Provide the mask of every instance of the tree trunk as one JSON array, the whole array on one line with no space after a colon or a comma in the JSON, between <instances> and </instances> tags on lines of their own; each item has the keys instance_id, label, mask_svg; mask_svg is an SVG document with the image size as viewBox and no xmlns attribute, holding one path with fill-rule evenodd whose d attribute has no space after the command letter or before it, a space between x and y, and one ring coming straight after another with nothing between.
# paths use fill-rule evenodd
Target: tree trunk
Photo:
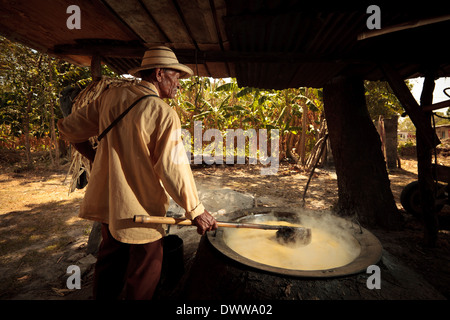
<instances>
[{"instance_id":1,"label":"tree trunk","mask_svg":"<svg viewBox=\"0 0 450 320\"><path fill-rule=\"evenodd\" d=\"M306 145L307 117L308 108L304 102L302 105L302 123L301 127L302 127L300 139L299 144L299 149L300 161L301 165L305 165L306 161Z\"/></svg>"},{"instance_id":2,"label":"tree trunk","mask_svg":"<svg viewBox=\"0 0 450 320\"><path fill-rule=\"evenodd\" d=\"M385 162L381 150L381 141L368 112L365 100L363 81L359 79L339 77L330 81L324 88L324 108L338 181L338 196L337 213L342 216L354 216L359 219L360 223L368 227L396 228L399 216L391 189Z\"/></svg>"},{"instance_id":3,"label":"tree trunk","mask_svg":"<svg viewBox=\"0 0 450 320\"><path fill-rule=\"evenodd\" d=\"M53 89L53 74L51 69L50 72L50 81L52 85L50 88L50 111L51 117L50 121L51 139L53 145L54 143L55 149L55 160L54 164L58 169L59 167L59 147L58 142L56 136L55 115L54 110ZM52 146L50 146L49 151L51 157L51 152Z\"/></svg>"},{"instance_id":4,"label":"tree trunk","mask_svg":"<svg viewBox=\"0 0 450 320\"><path fill-rule=\"evenodd\" d=\"M30 87L27 97L27 104L23 123L25 139L25 150L28 168L32 166L31 152L30 139L30 118L32 98L32 90Z\"/></svg>"}]
</instances>

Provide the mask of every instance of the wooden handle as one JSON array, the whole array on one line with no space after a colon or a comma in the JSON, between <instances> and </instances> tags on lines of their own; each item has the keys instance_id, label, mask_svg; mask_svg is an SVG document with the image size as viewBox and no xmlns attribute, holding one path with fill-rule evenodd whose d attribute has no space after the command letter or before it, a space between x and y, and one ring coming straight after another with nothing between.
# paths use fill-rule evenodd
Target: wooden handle
<instances>
[{"instance_id":1,"label":"wooden handle","mask_svg":"<svg viewBox=\"0 0 450 320\"><path fill-rule=\"evenodd\" d=\"M187 219L175 218L171 217L153 216L136 215L135 217L134 215L134 222L141 223L165 224L178 225L193 225L191 220Z\"/></svg>"},{"instance_id":2,"label":"wooden handle","mask_svg":"<svg viewBox=\"0 0 450 320\"><path fill-rule=\"evenodd\" d=\"M164 224L177 225L193 225L192 220L180 218L154 216L153 216L136 215L133 222L142 223ZM218 227L239 228L247 228L258 229L273 230L277 230L284 227L283 226L269 225L258 224L248 223L224 222L217 221Z\"/></svg>"}]
</instances>

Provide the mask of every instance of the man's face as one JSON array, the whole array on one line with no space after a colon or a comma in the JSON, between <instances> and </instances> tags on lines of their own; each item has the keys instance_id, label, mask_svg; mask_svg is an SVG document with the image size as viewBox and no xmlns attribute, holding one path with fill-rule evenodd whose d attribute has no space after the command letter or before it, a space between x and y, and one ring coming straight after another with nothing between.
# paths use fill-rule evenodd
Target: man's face
<instances>
[{"instance_id":1,"label":"man's face","mask_svg":"<svg viewBox=\"0 0 450 320\"><path fill-rule=\"evenodd\" d=\"M180 75L180 72L171 69L167 69L165 70L161 70L161 83L160 81L159 86L161 97L162 98L167 98L172 99L176 97L177 91L180 87L179 79Z\"/></svg>"}]
</instances>

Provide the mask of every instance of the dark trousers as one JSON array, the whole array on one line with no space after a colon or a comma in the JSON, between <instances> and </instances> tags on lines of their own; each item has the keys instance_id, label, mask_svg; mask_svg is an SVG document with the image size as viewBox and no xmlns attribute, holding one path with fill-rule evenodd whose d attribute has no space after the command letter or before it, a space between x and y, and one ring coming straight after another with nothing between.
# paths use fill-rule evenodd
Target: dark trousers
<instances>
[{"instance_id":1,"label":"dark trousers","mask_svg":"<svg viewBox=\"0 0 450 320\"><path fill-rule=\"evenodd\" d=\"M146 244L128 244L120 242L113 238L110 232L107 224L102 224L102 235L103 239L100 246L94 274L94 299L101 300L115 300L121 298L128 300L151 300L161 275L161 271L163 255L163 243L162 239Z\"/></svg>"}]
</instances>

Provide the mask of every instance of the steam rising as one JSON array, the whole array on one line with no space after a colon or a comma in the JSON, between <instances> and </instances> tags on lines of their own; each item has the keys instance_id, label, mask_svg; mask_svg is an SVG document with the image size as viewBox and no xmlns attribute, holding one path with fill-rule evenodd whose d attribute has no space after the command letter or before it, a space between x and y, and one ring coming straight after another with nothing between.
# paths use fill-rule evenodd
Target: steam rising
<instances>
[{"instance_id":1,"label":"steam rising","mask_svg":"<svg viewBox=\"0 0 450 320\"><path fill-rule=\"evenodd\" d=\"M308 246L296 245L283 245L276 241L276 231L272 230L244 229L230 229L224 230L224 240L231 249L243 256L260 263L276 267L295 270L323 270L343 266L353 261L360 253L360 246L358 242L353 236L354 229L351 223L339 217L334 216L331 212L324 212L310 211L302 209L298 214L300 224L283 221L272 215L266 215L262 218L251 222L268 224L310 228L312 233L312 241Z\"/></svg>"}]
</instances>

